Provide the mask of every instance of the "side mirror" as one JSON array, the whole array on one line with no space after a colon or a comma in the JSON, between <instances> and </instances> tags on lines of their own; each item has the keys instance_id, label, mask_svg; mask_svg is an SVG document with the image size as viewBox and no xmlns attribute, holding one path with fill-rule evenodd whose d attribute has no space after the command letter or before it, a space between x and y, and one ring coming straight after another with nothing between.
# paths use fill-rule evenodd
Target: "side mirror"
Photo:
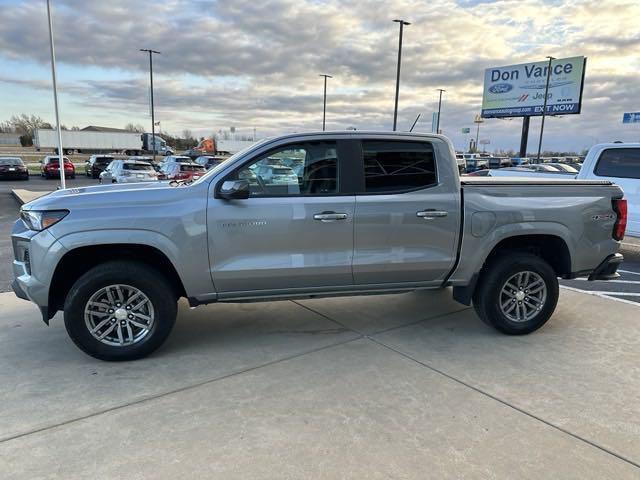
<instances>
[{"instance_id":1,"label":"side mirror","mask_svg":"<svg viewBox=\"0 0 640 480\"><path fill-rule=\"evenodd\" d=\"M245 199L249 198L250 194L249 183L247 180L228 180L224 181L218 192L217 198L220 198L229 200L232 199Z\"/></svg>"}]
</instances>

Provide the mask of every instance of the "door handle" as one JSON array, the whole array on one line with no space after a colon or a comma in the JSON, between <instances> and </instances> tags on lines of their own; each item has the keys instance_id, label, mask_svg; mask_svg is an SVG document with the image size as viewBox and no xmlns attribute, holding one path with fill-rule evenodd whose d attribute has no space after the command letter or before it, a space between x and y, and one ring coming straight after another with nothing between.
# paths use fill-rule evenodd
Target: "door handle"
<instances>
[{"instance_id":1,"label":"door handle","mask_svg":"<svg viewBox=\"0 0 640 480\"><path fill-rule=\"evenodd\" d=\"M420 211L416 213L416 216L422 218L426 220L432 220L436 218L440 218L448 216L448 212L444 211L430 210L423 210L425 211Z\"/></svg>"},{"instance_id":2,"label":"door handle","mask_svg":"<svg viewBox=\"0 0 640 480\"><path fill-rule=\"evenodd\" d=\"M338 220L345 220L349 216L345 213L327 212L321 212L323 213L314 214L313 219L324 222L332 222Z\"/></svg>"}]
</instances>

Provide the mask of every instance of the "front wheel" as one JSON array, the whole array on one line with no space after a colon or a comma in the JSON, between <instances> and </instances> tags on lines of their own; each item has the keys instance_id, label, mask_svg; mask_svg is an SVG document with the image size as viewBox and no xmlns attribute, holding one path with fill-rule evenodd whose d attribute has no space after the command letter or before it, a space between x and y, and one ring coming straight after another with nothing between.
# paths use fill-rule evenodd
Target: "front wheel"
<instances>
[{"instance_id":1,"label":"front wheel","mask_svg":"<svg viewBox=\"0 0 640 480\"><path fill-rule=\"evenodd\" d=\"M101 360L114 361L132 360L144 357L156 350L167 338L175 322L177 311L177 296L161 273L145 264L132 261L112 261L94 267L78 279L72 287L66 299L64 309L64 321L67 332L76 345L86 353Z\"/></svg>"},{"instance_id":2,"label":"front wheel","mask_svg":"<svg viewBox=\"0 0 640 480\"><path fill-rule=\"evenodd\" d=\"M475 310L481 319L501 332L513 335L528 334L538 329L548 321L556 307L559 294L558 280L553 268L543 259L527 252L509 252L490 262L485 268L479 279L473 300Z\"/></svg>"}]
</instances>

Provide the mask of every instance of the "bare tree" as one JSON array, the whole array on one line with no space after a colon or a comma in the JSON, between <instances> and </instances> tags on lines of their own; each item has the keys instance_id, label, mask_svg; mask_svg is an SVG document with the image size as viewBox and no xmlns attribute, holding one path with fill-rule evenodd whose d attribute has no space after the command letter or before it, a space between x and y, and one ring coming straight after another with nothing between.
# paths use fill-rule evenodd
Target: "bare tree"
<instances>
[{"instance_id":1,"label":"bare tree","mask_svg":"<svg viewBox=\"0 0 640 480\"><path fill-rule=\"evenodd\" d=\"M131 132L138 133L144 133L145 129L142 125L138 124L129 123L125 125L124 129Z\"/></svg>"},{"instance_id":2,"label":"bare tree","mask_svg":"<svg viewBox=\"0 0 640 480\"><path fill-rule=\"evenodd\" d=\"M34 115L29 116L25 114L13 115L9 121L17 132L24 135L28 135L33 136L35 129L40 128L52 128L51 124L44 121L41 117Z\"/></svg>"},{"instance_id":3,"label":"bare tree","mask_svg":"<svg viewBox=\"0 0 640 480\"><path fill-rule=\"evenodd\" d=\"M10 121L2 121L4 122L0 122L0 133L15 133L15 129L13 125Z\"/></svg>"},{"instance_id":4,"label":"bare tree","mask_svg":"<svg viewBox=\"0 0 640 480\"><path fill-rule=\"evenodd\" d=\"M192 131L188 129L186 129L182 131L182 138L186 140L192 139L193 138Z\"/></svg>"},{"instance_id":5,"label":"bare tree","mask_svg":"<svg viewBox=\"0 0 640 480\"><path fill-rule=\"evenodd\" d=\"M50 129L53 127L49 123L44 121L40 116L21 114L12 116L9 122L13 127L16 132L20 134L20 141L23 146L31 146L33 143L33 139L36 129L41 128Z\"/></svg>"}]
</instances>

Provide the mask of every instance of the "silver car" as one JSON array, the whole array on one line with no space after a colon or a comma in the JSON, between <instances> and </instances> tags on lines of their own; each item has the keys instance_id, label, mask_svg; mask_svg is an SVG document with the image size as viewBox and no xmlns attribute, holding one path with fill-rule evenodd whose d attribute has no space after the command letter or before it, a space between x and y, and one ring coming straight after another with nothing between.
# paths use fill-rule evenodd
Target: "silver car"
<instances>
[{"instance_id":1,"label":"silver car","mask_svg":"<svg viewBox=\"0 0 640 480\"><path fill-rule=\"evenodd\" d=\"M99 180L100 183L128 183L151 182L158 180L158 174L151 163L144 161L127 159L129 160L113 160L100 175Z\"/></svg>"}]
</instances>

